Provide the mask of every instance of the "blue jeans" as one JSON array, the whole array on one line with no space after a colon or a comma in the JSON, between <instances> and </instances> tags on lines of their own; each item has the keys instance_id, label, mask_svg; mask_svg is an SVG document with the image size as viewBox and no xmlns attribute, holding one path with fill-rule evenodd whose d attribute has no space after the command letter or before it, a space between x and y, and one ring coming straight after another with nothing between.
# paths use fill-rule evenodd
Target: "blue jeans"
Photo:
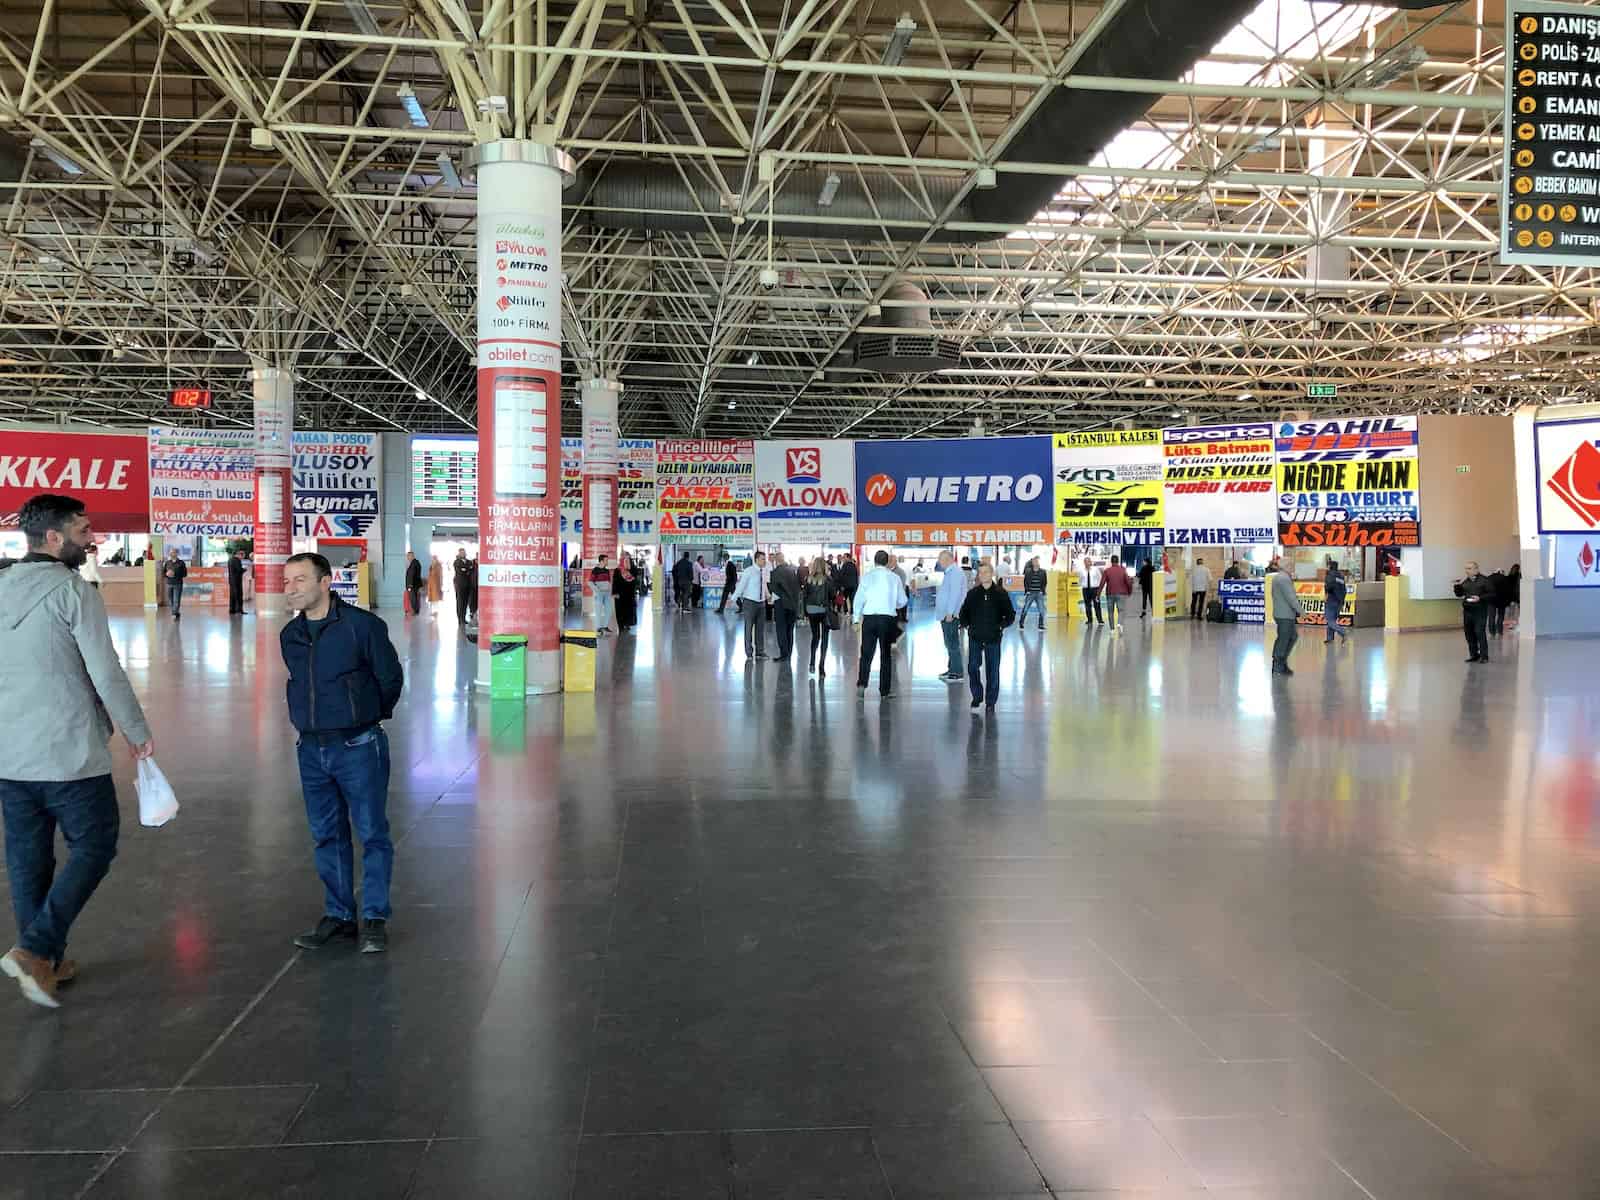
<instances>
[{"instance_id":1,"label":"blue jeans","mask_svg":"<svg viewBox=\"0 0 1600 1200\"><path fill-rule=\"evenodd\" d=\"M380 726L354 736L303 734L298 747L299 766L317 873L325 886L325 915L349 922L355 918L352 824L363 845L362 917L369 920L388 920L390 915L389 895L394 856L386 810L390 763L388 738Z\"/></svg>"},{"instance_id":2,"label":"blue jeans","mask_svg":"<svg viewBox=\"0 0 1600 1200\"><path fill-rule=\"evenodd\" d=\"M64 955L71 926L108 871L117 851L120 817L112 776L108 775L63 783L0 780L0 801L3 805L6 842L6 863L21 948L57 965ZM68 847L68 860L58 876L55 872L54 836L58 826Z\"/></svg>"},{"instance_id":3,"label":"blue jeans","mask_svg":"<svg viewBox=\"0 0 1600 1200\"><path fill-rule=\"evenodd\" d=\"M999 668L1001 653L1001 644L999 640L987 643L970 640L968 649L969 667L969 682L973 703L984 701L988 707L995 707L999 695Z\"/></svg>"},{"instance_id":4,"label":"blue jeans","mask_svg":"<svg viewBox=\"0 0 1600 1200\"><path fill-rule=\"evenodd\" d=\"M596 630L608 629L612 622L613 612L611 586L607 584L593 584L595 620Z\"/></svg>"},{"instance_id":5,"label":"blue jeans","mask_svg":"<svg viewBox=\"0 0 1600 1200\"><path fill-rule=\"evenodd\" d=\"M167 585L169 606L175 614L181 611L181 606L184 587L183 581L169 581Z\"/></svg>"},{"instance_id":6,"label":"blue jeans","mask_svg":"<svg viewBox=\"0 0 1600 1200\"><path fill-rule=\"evenodd\" d=\"M953 619L940 621L947 655L947 675L958 676L965 674L963 659L961 628L959 621Z\"/></svg>"},{"instance_id":7,"label":"blue jeans","mask_svg":"<svg viewBox=\"0 0 1600 1200\"><path fill-rule=\"evenodd\" d=\"M1019 629L1024 625L1028 613L1031 607L1037 607L1041 626L1046 616L1046 609L1045 594L1041 592L1025 592L1020 611L1017 617L1017 625Z\"/></svg>"}]
</instances>

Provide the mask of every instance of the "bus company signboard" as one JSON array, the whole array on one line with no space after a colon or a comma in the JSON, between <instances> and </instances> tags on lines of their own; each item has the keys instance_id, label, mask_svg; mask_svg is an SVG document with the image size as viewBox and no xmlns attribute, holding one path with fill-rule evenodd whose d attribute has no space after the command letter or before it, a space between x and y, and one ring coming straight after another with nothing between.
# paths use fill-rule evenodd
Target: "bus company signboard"
<instances>
[{"instance_id":1,"label":"bus company signboard","mask_svg":"<svg viewBox=\"0 0 1600 1200\"><path fill-rule=\"evenodd\" d=\"M1040 544L1054 541L1054 498L1052 486L1052 439L1045 436L1026 437L858 442L855 447L856 541L863 544L938 545L961 544Z\"/></svg>"},{"instance_id":2,"label":"bus company signboard","mask_svg":"<svg viewBox=\"0 0 1600 1200\"><path fill-rule=\"evenodd\" d=\"M1168 545L1244 545L1273 543L1277 536L1274 475L1274 425L1268 421L1226 425L1166 428L1162 432L1166 540Z\"/></svg>"},{"instance_id":3,"label":"bus company signboard","mask_svg":"<svg viewBox=\"0 0 1600 1200\"><path fill-rule=\"evenodd\" d=\"M1280 423L1276 430L1278 539L1284 547L1355 546L1410 547L1421 546L1417 420L1415 416L1326 419Z\"/></svg>"},{"instance_id":4,"label":"bus company signboard","mask_svg":"<svg viewBox=\"0 0 1600 1200\"><path fill-rule=\"evenodd\" d=\"M1053 466L1055 523L1057 531L1160 531L1164 529L1163 450L1160 430L1111 430L1056 434L1053 438ZM1119 537L1118 544L1135 544Z\"/></svg>"}]
</instances>

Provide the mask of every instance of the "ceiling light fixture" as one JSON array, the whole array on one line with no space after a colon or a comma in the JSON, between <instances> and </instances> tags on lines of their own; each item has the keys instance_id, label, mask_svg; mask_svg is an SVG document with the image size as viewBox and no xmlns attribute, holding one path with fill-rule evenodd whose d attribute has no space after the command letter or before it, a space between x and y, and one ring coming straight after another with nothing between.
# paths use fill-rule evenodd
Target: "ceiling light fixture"
<instances>
[{"instance_id":1,"label":"ceiling light fixture","mask_svg":"<svg viewBox=\"0 0 1600 1200\"><path fill-rule=\"evenodd\" d=\"M53 147L43 139L35 136L30 142L30 146L35 150L41 153L67 174L76 176L83 173L82 167L73 160Z\"/></svg>"},{"instance_id":2,"label":"ceiling light fixture","mask_svg":"<svg viewBox=\"0 0 1600 1200\"><path fill-rule=\"evenodd\" d=\"M832 205L840 187L842 181L837 173L830 171L825 178L818 195L817 202L820 207L828 207Z\"/></svg>"},{"instance_id":3,"label":"ceiling light fixture","mask_svg":"<svg viewBox=\"0 0 1600 1200\"><path fill-rule=\"evenodd\" d=\"M1247 390L1238 393L1238 399L1243 402L1249 402L1254 398L1252 392Z\"/></svg>"},{"instance_id":4,"label":"ceiling light fixture","mask_svg":"<svg viewBox=\"0 0 1600 1200\"><path fill-rule=\"evenodd\" d=\"M462 186L462 181L448 153L442 152L437 155L435 160L442 179L446 186L453 190L459 190Z\"/></svg>"},{"instance_id":5,"label":"ceiling light fixture","mask_svg":"<svg viewBox=\"0 0 1600 1200\"><path fill-rule=\"evenodd\" d=\"M747 366L756 366L760 361L760 357L759 352L752 350L747 356L745 361Z\"/></svg>"},{"instance_id":6,"label":"ceiling light fixture","mask_svg":"<svg viewBox=\"0 0 1600 1200\"><path fill-rule=\"evenodd\" d=\"M730 400L727 406L728 410L732 411L736 409L737 406L735 401Z\"/></svg>"},{"instance_id":7,"label":"ceiling light fixture","mask_svg":"<svg viewBox=\"0 0 1600 1200\"><path fill-rule=\"evenodd\" d=\"M420 401L429 399L426 391L420 387L415 389L415 398Z\"/></svg>"},{"instance_id":8,"label":"ceiling light fixture","mask_svg":"<svg viewBox=\"0 0 1600 1200\"><path fill-rule=\"evenodd\" d=\"M429 128L429 120L411 84L402 82L397 89L397 94L405 110L412 125L418 128Z\"/></svg>"},{"instance_id":9,"label":"ceiling light fixture","mask_svg":"<svg viewBox=\"0 0 1600 1200\"><path fill-rule=\"evenodd\" d=\"M908 47L918 28L917 24L907 12L897 21L883 52L881 61L884 66L896 67L902 64Z\"/></svg>"}]
</instances>

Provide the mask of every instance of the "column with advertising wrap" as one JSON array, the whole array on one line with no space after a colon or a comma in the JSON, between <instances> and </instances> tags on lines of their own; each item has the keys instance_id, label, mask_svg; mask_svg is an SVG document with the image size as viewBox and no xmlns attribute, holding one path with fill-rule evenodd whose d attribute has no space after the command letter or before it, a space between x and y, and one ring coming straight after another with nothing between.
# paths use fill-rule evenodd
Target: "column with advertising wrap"
<instances>
[{"instance_id":1,"label":"column with advertising wrap","mask_svg":"<svg viewBox=\"0 0 1600 1200\"><path fill-rule=\"evenodd\" d=\"M562 603L560 551L561 371L561 192L572 176L571 159L557 149L530 141L505 139L478 145L468 164L477 174L477 273L478 495L480 534L478 688L490 687L490 648L495 635L518 635L527 638L526 689L530 695L561 690L560 630Z\"/></svg>"},{"instance_id":2,"label":"column with advertising wrap","mask_svg":"<svg viewBox=\"0 0 1600 1200\"><path fill-rule=\"evenodd\" d=\"M618 519L619 453L618 406L621 383L597 378L585 381L581 389L583 445L583 511L582 554L584 565L590 567L602 553L615 567L619 550ZM586 609L593 603L587 579L585 585Z\"/></svg>"},{"instance_id":3,"label":"column with advertising wrap","mask_svg":"<svg viewBox=\"0 0 1600 1200\"><path fill-rule=\"evenodd\" d=\"M291 488L292 484L293 376L289 370L269 365L264 359L252 359L252 382L254 407L255 501L254 559L256 610L261 615L281 614L285 609L284 590L284 566L291 551L293 516Z\"/></svg>"}]
</instances>

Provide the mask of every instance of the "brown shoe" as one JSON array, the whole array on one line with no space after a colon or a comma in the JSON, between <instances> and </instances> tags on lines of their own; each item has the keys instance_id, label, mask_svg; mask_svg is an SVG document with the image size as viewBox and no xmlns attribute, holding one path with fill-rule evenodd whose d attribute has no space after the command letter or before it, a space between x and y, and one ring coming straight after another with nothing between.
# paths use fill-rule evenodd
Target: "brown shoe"
<instances>
[{"instance_id":1,"label":"brown shoe","mask_svg":"<svg viewBox=\"0 0 1600 1200\"><path fill-rule=\"evenodd\" d=\"M36 1005L53 1009L61 1007L55 996L57 977L54 967L44 959L15 946L0 959L0 971L17 981L24 997Z\"/></svg>"},{"instance_id":2,"label":"brown shoe","mask_svg":"<svg viewBox=\"0 0 1600 1200\"><path fill-rule=\"evenodd\" d=\"M78 966L75 960L63 959L57 966L55 970L56 982L58 986L70 983L78 976Z\"/></svg>"}]
</instances>

